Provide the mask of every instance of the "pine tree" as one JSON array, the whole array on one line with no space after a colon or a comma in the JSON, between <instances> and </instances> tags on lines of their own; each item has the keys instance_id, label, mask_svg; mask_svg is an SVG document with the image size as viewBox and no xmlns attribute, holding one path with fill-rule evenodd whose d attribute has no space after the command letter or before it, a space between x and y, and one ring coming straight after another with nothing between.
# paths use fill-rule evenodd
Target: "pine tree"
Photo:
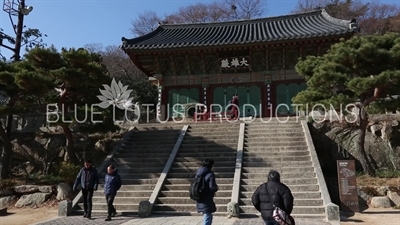
<instances>
[{"instance_id":1,"label":"pine tree","mask_svg":"<svg viewBox=\"0 0 400 225\"><path fill-rule=\"evenodd\" d=\"M358 108L356 129L358 129L359 134L359 138L356 149L359 154L357 158L360 162L365 172L369 175L374 176L375 171L365 150L365 140L369 119L368 110L372 108L382 111L398 104L398 100L394 96L399 95L400 79L400 34L391 33L383 35L363 36L356 36L346 41L342 40L340 43L334 44L327 53L321 56L309 56L305 59L299 61L296 67L297 72L305 78L307 82L307 89L301 92L293 98L293 102L297 104L307 104L312 106L317 104L332 105L336 107L352 103ZM389 97L390 101L386 101Z\"/></svg>"}]
</instances>

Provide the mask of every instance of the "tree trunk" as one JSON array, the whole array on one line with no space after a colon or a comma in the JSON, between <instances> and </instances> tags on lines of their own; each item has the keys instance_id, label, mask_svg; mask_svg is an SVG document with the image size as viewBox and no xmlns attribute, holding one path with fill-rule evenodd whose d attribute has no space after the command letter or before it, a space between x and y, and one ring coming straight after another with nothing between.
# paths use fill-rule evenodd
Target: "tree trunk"
<instances>
[{"instance_id":1,"label":"tree trunk","mask_svg":"<svg viewBox=\"0 0 400 225\"><path fill-rule=\"evenodd\" d=\"M7 134L1 123L0 124L0 137L3 143L3 146L2 151L0 155L0 179L4 179L9 178L9 174L10 158L12 151L12 145L10 139L9 139Z\"/></svg>"},{"instance_id":2,"label":"tree trunk","mask_svg":"<svg viewBox=\"0 0 400 225\"><path fill-rule=\"evenodd\" d=\"M368 120L368 116L366 112L364 107L359 108L360 112L359 113L359 119L360 125L359 129L360 129L359 137L356 143L356 149L360 155L359 160L364 171L367 175L371 176L375 176L375 170L373 166L371 164L368 155L365 150L365 137L367 132Z\"/></svg>"},{"instance_id":3,"label":"tree trunk","mask_svg":"<svg viewBox=\"0 0 400 225\"><path fill-rule=\"evenodd\" d=\"M72 132L67 124L63 123L60 123L60 125L63 129L64 134L66 138L66 150L70 161L75 164L79 163L79 161L76 155L75 156L73 137Z\"/></svg>"}]
</instances>

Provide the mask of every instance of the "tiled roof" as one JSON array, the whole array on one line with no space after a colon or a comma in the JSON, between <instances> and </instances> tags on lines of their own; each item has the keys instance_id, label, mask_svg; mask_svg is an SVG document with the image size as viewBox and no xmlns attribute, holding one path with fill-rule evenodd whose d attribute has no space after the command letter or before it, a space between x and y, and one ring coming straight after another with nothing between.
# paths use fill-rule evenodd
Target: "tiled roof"
<instances>
[{"instance_id":1,"label":"tiled roof","mask_svg":"<svg viewBox=\"0 0 400 225\"><path fill-rule=\"evenodd\" d=\"M300 39L344 34L354 32L357 28L355 22L333 18L324 9L306 13L281 16L257 19L226 22L170 25L168 24L161 25L152 32L141 37L130 39L122 38L123 45L120 47L123 49L162 49L211 46L234 45L268 42L281 40Z\"/></svg>"}]
</instances>

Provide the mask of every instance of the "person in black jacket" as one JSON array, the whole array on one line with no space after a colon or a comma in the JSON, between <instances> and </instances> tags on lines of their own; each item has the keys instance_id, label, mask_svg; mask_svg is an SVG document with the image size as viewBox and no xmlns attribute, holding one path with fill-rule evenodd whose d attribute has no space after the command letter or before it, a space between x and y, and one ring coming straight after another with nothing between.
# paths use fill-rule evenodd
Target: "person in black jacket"
<instances>
[{"instance_id":1,"label":"person in black jacket","mask_svg":"<svg viewBox=\"0 0 400 225\"><path fill-rule=\"evenodd\" d=\"M92 164L91 160L86 160L84 163L84 167L81 169L76 178L73 188L74 192L77 188L77 185L80 183L82 190L83 199L84 211L84 217L90 219L91 219L92 203L93 192L97 190L99 182L99 178L97 170L92 165Z\"/></svg>"},{"instance_id":2,"label":"person in black jacket","mask_svg":"<svg viewBox=\"0 0 400 225\"><path fill-rule=\"evenodd\" d=\"M111 217L115 216L117 213L115 208L113 205L114 200L118 190L120 189L121 185L121 179L118 173L118 172L113 165L109 165L107 169L107 173L105 177L104 189L104 193L106 198L108 210L108 214L106 220L104 221L111 221Z\"/></svg>"},{"instance_id":3,"label":"person in black jacket","mask_svg":"<svg viewBox=\"0 0 400 225\"><path fill-rule=\"evenodd\" d=\"M214 196L217 191L218 191L218 187L216 183L215 175L212 169L214 165L214 160L210 159L205 159L202 166L198 169L196 173L196 177L201 176L205 176L206 188L204 194L203 194L201 199L196 202L196 205L197 211L203 213L204 217L204 225L211 225L212 223L213 217L212 213L216 212L216 206L214 200Z\"/></svg>"},{"instance_id":4,"label":"person in black jacket","mask_svg":"<svg viewBox=\"0 0 400 225\"><path fill-rule=\"evenodd\" d=\"M255 208L260 212L263 219L267 225L277 225L277 224L273 217L274 205L280 208L290 215L293 209L293 203L294 199L292 194L289 188L285 185L280 182L280 174L274 170L270 170L268 177L268 182L262 184L257 188L252 197L252 202Z\"/></svg>"}]
</instances>

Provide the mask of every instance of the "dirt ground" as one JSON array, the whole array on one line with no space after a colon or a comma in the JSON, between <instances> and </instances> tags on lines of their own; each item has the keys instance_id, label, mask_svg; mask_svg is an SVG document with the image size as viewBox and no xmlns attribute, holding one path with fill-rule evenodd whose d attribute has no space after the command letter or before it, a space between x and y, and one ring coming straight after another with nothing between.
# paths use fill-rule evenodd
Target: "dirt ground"
<instances>
[{"instance_id":1,"label":"dirt ground","mask_svg":"<svg viewBox=\"0 0 400 225\"><path fill-rule=\"evenodd\" d=\"M8 214L7 216L1 216L0 219L0 224L3 225L27 225L39 222L48 220L57 217L57 206L52 206L52 207L30 208L24 208L20 209L16 208L12 208L7 210Z\"/></svg>"},{"instance_id":2,"label":"dirt ground","mask_svg":"<svg viewBox=\"0 0 400 225\"><path fill-rule=\"evenodd\" d=\"M396 209L382 209L370 208L360 213L356 213L356 214L352 216L347 218L343 217L342 218L341 224L344 225L381 225L379 224L386 225L400 225L400 210Z\"/></svg>"}]
</instances>

